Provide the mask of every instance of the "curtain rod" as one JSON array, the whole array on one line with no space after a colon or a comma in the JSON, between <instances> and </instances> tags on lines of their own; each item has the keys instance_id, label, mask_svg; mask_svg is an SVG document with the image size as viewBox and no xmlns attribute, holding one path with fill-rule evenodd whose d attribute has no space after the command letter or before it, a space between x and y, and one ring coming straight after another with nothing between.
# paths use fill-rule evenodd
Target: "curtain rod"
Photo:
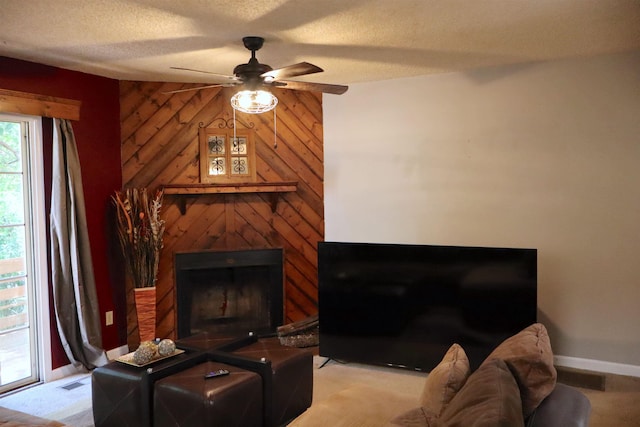
<instances>
[{"instance_id":1,"label":"curtain rod","mask_svg":"<svg viewBox=\"0 0 640 427\"><path fill-rule=\"evenodd\" d=\"M80 117L80 111L81 101L16 91L0 89L0 112L18 113L45 117L66 119L71 120L78 121Z\"/></svg>"}]
</instances>

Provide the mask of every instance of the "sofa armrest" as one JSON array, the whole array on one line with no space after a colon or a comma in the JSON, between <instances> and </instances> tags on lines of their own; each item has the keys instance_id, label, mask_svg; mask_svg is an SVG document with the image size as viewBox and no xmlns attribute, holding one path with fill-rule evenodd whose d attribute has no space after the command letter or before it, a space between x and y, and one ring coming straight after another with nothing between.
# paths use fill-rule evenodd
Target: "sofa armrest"
<instances>
[{"instance_id":1,"label":"sofa armrest","mask_svg":"<svg viewBox=\"0 0 640 427\"><path fill-rule=\"evenodd\" d=\"M0 407L0 426L27 427L63 427L66 425L57 421L49 420L17 411L8 408Z\"/></svg>"},{"instance_id":2,"label":"sofa armrest","mask_svg":"<svg viewBox=\"0 0 640 427\"><path fill-rule=\"evenodd\" d=\"M526 423L526 427L588 427L591 410L591 404L585 395L575 388L559 383L558 382L550 395L545 398L534 412L528 419Z\"/></svg>"}]
</instances>

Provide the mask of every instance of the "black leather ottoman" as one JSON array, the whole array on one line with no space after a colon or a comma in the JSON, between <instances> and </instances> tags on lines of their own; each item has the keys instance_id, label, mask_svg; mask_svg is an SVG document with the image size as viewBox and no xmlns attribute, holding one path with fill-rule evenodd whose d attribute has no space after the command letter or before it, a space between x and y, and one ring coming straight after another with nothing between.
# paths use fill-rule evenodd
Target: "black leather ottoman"
<instances>
[{"instance_id":1,"label":"black leather ottoman","mask_svg":"<svg viewBox=\"0 0 640 427\"><path fill-rule=\"evenodd\" d=\"M154 386L154 427L191 427L196 426L219 427L261 427L263 423L263 401L261 376L256 373L213 361L207 361L157 381ZM229 371L229 375L205 379L205 373L225 369Z\"/></svg>"},{"instance_id":2,"label":"black leather ottoman","mask_svg":"<svg viewBox=\"0 0 640 427\"><path fill-rule=\"evenodd\" d=\"M95 369L92 373L92 402L94 422L95 427L152 427L153 384L157 380L206 360L204 353L198 352L187 352L156 362L146 367L132 366L115 361Z\"/></svg>"},{"instance_id":3,"label":"black leather ottoman","mask_svg":"<svg viewBox=\"0 0 640 427\"><path fill-rule=\"evenodd\" d=\"M224 347L241 339L246 339L246 337L228 336L217 334L213 334L209 332L203 332L198 334L190 336L191 337L182 338L176 341L176 346L181 349L196 351L203 350L214 350L221 347Z\"/></svg>"},{"instance_id":4,"label":"black leather ottoman","mask_svg":"<svg viewBox=\"0 0 640 427\"><path fill-rule=\"evenodd\" d=\"M266 420L266 425L277 426L284 425L305 411L312 404L313 386L313 355L311 351L292 347L282 346L277 338L261 338L256 341L230 352L230 355L248 359L258 360L265 359L271 366L270 378L263 378L271 392L265 399L265 404L270 406L270 420Z\"/></svg>"}]
</instances>

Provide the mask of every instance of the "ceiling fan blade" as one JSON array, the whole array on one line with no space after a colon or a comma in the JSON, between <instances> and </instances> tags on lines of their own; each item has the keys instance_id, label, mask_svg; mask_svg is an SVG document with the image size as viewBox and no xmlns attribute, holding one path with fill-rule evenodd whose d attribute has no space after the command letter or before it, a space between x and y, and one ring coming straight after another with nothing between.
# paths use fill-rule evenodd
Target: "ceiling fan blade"
<instances>
[{"instance_id":1,"label":"ceiling fan blade","mask_svg":"<svg viewBox=\"0 0 640 427\"><path fill-rule=\"evenodd\" d=\"M311 64L307 62L302 62L300 63L294 64L269 71L262 74L261 73L261 77L266 78L272 80L278 80L286 78L311 74L322 72L325 70L315 65Z\"/></svg>"},{"instance_id":2,"label":"ceiling fan blade","mask_svg":"<svg viewBox=\"0 0 640 427\"><path fill-rule=\"evenodd\" d=\"M170 67L171 69L187 71L193 72L202 73L219 77L224 80L227 80L237 82L241 80L238 77L234 76L220 74L207 71L193 69L180 67Z\"/></svg>"},{"instance_id":3,"label":"ceiling fan blade","mask_svg":"<svg viewBox=\"0 0 640 427\"><path fill-rule=\"evenodd\" d=\"M213 85L208 85L189 88L162 92L162 94L172 94L198 90L210 88L236 86L232 84L211 84Z\"/></svg>"},{"instance_id":4,"label":"ceiling fan blade","mask_svg":"<svg viewBox=\"0 0 640 427\"><path fill-rule=\"evenodd\" d=\"M343 85L339 85L318 83L304 82L294 81L277 81L279 82L274 82L274 86L281 87L287 89L299 90L316 91L326 93L339 95L344 93L348 90L348 86Z\"/></svg>"}]
</instances>

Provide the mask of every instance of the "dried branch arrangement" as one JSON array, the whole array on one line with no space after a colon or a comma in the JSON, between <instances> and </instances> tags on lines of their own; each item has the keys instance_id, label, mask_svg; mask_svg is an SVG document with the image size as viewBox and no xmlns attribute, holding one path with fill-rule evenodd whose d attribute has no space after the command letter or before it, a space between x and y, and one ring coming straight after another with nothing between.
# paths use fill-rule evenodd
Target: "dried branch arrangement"
<instances>
[{"instance_id":1,"label":"dried branch arrangement","mask_svg":"<svg viewBox=\"0 0 640 427\"><path fill-rule=\"evenodd\" d=\"M131 188L116 192L112 197L117 209L117 225L118 235L128 274L132 277L135 287L138 288L155 286L157 277L160 252L163 246L163 235L165 227L164 221L159 217L163 194L162 191L158 191L153 198L149 198L146 188Z\"/></svg>"}]
</instances>

